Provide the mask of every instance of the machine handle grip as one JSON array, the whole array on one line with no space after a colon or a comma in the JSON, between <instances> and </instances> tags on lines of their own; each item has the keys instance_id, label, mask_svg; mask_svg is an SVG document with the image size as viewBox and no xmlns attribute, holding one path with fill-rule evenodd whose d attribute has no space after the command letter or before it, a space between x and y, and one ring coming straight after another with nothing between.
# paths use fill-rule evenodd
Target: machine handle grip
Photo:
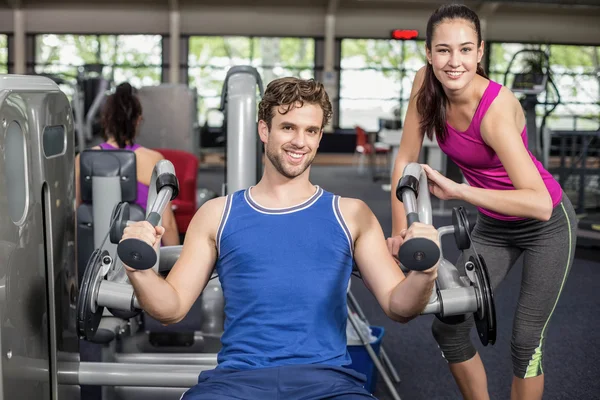
<instances>
[{"instance_id":1,"label":"machine handle grip","mask_svg":"<svg viewBox=\"0 0 600 400\"><path fill-rule=\"evenodd\" d=\"M403 172L403 176L398 183L396 190L397 199L403 202L407 220L407 226L409 227L416 222L431 223L431 206L427 181L427 177L420 164L412 163L406 166ZM398 253L398 259L404 268L411 270L422 271L433 267L439 260L441 253L437 244L432 240L425 238L413 238L403 243Z\"/></svg>"},{"instance_id":2,"label":"machine handle grip","mask_svg":"<svg viewBox=\"0 0 600 400\"><path fill-rule=\"evenodd\" d=\"M161 218L162 218L160 214L156 212L152 212L147 216L146 221L150 222L152 226L157 226L159 223Z\"/></svg>"},{"instance_id":3,"label":"machine handle grip","mask_svg":"<svg viewBox=\"0 0 600 400\"><path fill-rule=\"evenodd\" d=\"M156 165L153 174L156 184L157 194L148 210L148 214L146 220L153 226L157 226L160 222L163 213L169 201L174 199L178 193L178 182L174 172L174 167L168 160L161 160ZM140 270L150 269L157 263L157 254L153 247L140 239L130 238L121 241L117 247L117 253L122 262L129 267Z\"/></svg>"},{"instance_id":4,"label":"machine handle grip","mask_svg":"<svg viewBox=\"0 0 600 400\"><path fill-rule=\"evenodd\" d=\"M407 226L409 227L415 222L419 222L419 216L417 212L412 212L407 214Z\"/></svg>"}]
</instances>

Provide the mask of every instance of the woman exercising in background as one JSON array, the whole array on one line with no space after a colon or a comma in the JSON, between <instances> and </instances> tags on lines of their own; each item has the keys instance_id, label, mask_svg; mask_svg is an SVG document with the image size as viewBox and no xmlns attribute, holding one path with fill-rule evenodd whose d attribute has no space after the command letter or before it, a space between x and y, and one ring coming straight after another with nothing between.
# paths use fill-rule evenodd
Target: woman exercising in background
<instances>
[{"instance_id":1,"label":"woman exercising in background","mask_svg":"<svg viewBox=\"0 0 600 400\"><path fill-rule=\"evenodd\" d=\"M102 114L103 137L105 142L92 148L98 150L111 150L120 149L133 151L136 155L137 183L137 197L135 202L145 210L147 204L148 192L153 170L157 162L165 158L158 152L134 143L142 117L142 109L140 101L134 93L132 86L128 83L123 83L117 86L116 91L107 98ZM180 244L178 229L173 212L169 203L163 214L162 224L165 228L165 233L162 238L162 244L168 246ZM78 154L75 161L76 173L76 206L81 203L79 176L80 167Z\"/></svg>"},{"instance_id":2,"label":"woman exercising in background","mask_svg":"<svg viewBox=\"0 0 600 400\"><path fill-rule=\"evenodd\" d=\"M468 202L478 208L477 222L471 235L477 251L486 261L494 291L522 253L524 266L520 293L514 320L511 347L513 366L512 399L542 399L544 383L542 363L547 327L573 262L577 221L573 207L558 183L528 150L525 117L520 103L511 91L486 77L480 62L483 55L483 44L478 16L462 4L441 5L428 20L426 39L427 65L417 72L407 112L400 146L391 182L398 182L406 165L417 161L425 133L432 139L434 132L442 151L459 166L469 185L456 183L428 166L424 166L432 194L441 200L458 199ZM470 316L464 322L450 325L434 319L433 334L465 399L489 399L484 365L469 338L474 318ZM395 256L403 241L407 223L403 205L392 190L393 231L387 246Z\"/></svg>"}]
</instances>

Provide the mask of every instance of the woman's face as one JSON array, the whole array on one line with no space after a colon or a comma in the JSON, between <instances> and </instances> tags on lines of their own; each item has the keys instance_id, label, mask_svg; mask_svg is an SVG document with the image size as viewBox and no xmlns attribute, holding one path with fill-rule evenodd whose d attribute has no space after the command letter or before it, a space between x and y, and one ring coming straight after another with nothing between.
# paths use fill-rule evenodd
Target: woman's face
<instances>
[{"instance_id":1,"label":"woman's face","mask_svg":"<svg viewBox=\"0 0 600 400\"><path fill-rule=\"evenodd\" d=\"M467 86L472 80L476 74L477 66L483 55L483 42L478 43L478 36L471 22L460 19L445 20L434 28L431 44L431 49L426 49L428 61L432 66L435 75L446 90L459 91Z\"/></svg>"}]
</instances>

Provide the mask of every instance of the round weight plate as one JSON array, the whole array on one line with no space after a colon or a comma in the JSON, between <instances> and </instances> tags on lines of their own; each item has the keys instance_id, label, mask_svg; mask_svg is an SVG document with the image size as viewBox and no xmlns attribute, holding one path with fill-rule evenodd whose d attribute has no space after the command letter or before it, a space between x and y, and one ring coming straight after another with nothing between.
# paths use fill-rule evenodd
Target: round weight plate
<instances>
[{"instance_id":1,"label":"round weight plate","mask_svg":"<svg viewBox=\"0 0 600 400\"><path fill-rule=\"evenodd\" d=\"M129 205L127 202L121 202L114 206L111 218L110 241L114 244L118 244L122 237L127 222L130 218L130 214Z\"/></svg>"},{"instance_id":2,"label":"round weight plate","mask_svg":"<svg viewBox=\"0 0 600 400\"><path fill-rule=\"evenodd\" d=\"M77 331L81 338L91 341L96 333L103 313L104 307L97 305L98 290L103 278L102 271L102 259L110 254L106 250L102 251L96 249L92 254L87 263L82 281L78 300L77 311Z\"/></svg>"},{"instance_id":3,"label":"round weight plate","mask_svg":"<svg viewBox=\"0 0 600 400\"><path fill-rule=\"evenodd\" d=\"M479 297L480 301L479 307L476 313L474 313L476 326L481 343L485 346L489 344L494 344L496 340L496 319L495 306L490 279L484 259L480 255L478 261L473 255L469 259L474 266L476 282L474 283L476 291Z\"/></svg>"},{"instance_id":4,"label":"round weight plate","mask_svg":"<svg viewBox=\"0 0 600 400\"><path fill-rule=\"evenodd\" d=\"M469 235L469 224L465 209L462 207L454 207L452 211L452 223L454 227L454 235L457 246L460 250L464 250L470 248L471 242Z\"/></svg>"}]
</instances>

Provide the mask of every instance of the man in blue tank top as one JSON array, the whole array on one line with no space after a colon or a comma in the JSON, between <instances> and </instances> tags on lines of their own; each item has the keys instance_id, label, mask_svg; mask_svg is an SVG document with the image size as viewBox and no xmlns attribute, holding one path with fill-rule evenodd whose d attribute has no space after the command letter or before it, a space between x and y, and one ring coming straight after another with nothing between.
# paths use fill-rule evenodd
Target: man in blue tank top
<instances>
[{"instance_id":1,"label":"man in blue tank top","mask_svg":"<svg viewBox=\"0 0 600 400\"><path fill-rule=\"evenodd\" d=\"M216 370L202 372L196 385L183 395L184 400L217 399L331 399L344 400L373 398L364 387L365 377L346 367L352 363L346 348L346 293L354 262L358 267L365 284L373 293L386 315L399 322L406 322L419 314L427 304L437 273L437 266L423 272L413 272L405 277L389 251L380 225L369 207L360 200L336 196L311 183L309 179L310 166L316 154L325 126L331 117L331 104L322 84L312 80L282 78L269 83L259 107L259 135L265 147L266 158L263 177L257 185L207 202L198 210L189 227L180 257L166 278L162 278L152 270L137 270L126 268L140 305L151 316L165 324L177 323L183 319L206 285L215 266L219 275L225 299L225 326ZM126 228L122 239L134 237L153 245L159 242L164 229L140 222ZM407 232L406 238L421 236L439 243L436 228L415 222Z\"/></svg>"}]
</instances>

